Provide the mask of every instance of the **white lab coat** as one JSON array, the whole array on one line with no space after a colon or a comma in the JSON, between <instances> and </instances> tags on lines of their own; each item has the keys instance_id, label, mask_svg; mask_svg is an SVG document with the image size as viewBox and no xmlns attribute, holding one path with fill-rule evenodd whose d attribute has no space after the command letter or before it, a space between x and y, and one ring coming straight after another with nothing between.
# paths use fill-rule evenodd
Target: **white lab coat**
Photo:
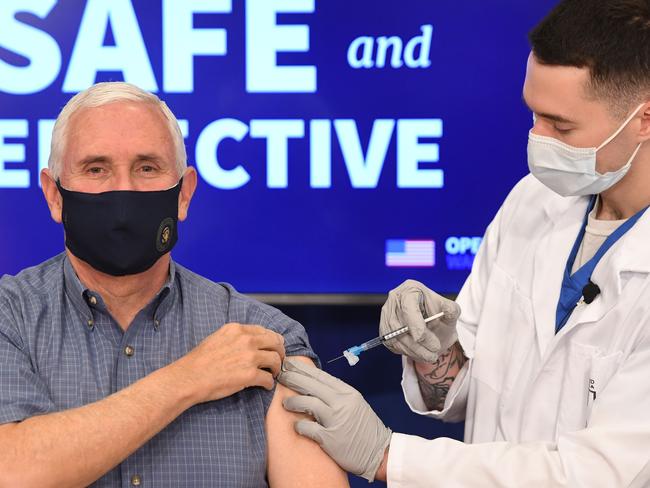
<instances>
[{"instance_id":1,"label":"white lab coat","mask_svg":"<svg viewBox=\"0 0 650 488\"><path fill-rule=\"evenodd\" d=\"M564 268L584 218L589 197L561 198L529 175L513 189L487 231L470 275L458 297L462 312L458 325L459 340L469 360L454 381L442 412L426 412L411 362L404 360L403 388L407 401L414 412L449 421L465 420L465 443L445 438L427 440L414 436L393 434L388 461L389 488L448 487L650 487L650 227L650 210L602 259L591 276L602 292L591 304L579 304L562 330L555 335L555 316Z\"/></svg>"}]
</instances>

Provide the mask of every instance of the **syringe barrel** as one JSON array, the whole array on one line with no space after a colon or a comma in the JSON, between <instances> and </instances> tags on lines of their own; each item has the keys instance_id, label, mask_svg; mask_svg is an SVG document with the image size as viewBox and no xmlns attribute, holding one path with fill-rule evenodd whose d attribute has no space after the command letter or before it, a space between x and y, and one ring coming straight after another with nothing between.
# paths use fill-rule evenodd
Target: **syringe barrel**
<instances>
[{"instance_id":1,"label":"syringe barrel","mask_svg":"<svg viewBox=\"0 0 650 488\"><path fill-rule=\"evenodd\" d=\"M386 334L380 338L382 342L384 342L399 336L405 333L409 330L408 326L406 326Z\"/></svg>"}]
</instances>

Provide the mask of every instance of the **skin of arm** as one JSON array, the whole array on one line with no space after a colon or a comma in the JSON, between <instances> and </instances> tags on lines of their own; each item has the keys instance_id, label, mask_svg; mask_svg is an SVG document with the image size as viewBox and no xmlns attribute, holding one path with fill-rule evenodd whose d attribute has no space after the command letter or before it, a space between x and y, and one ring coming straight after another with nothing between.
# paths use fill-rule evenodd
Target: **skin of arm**
<instances>
[{"instance_id":1,"label":"skin of arm","mask_svg":"<svg viewBox=\"0 0 650 488\"><path fill-rule=\"evenodd\" d=\"M284 398L297 395L292 390L278 383L266 419L268 468L267 472L270 488L297 488L301 487L320 488L328 488L349 487L348 478L344 471L323 451L317 443L306 437L298 435L294 428L295 422L309 416L288 411L283 407L282 402ZM304 357L295 358L313 364L310 358Z\"/></svg>"},{"instance_id":2,"label":"skin of arm","mask_svg":"<svg viewBox=\"0 0 650 488\"><path fill-rule=\"evenodd\" d=\"M467 360L459 343L456 342L446 351L439 356L437 361L432 364L419 362L415 362L415 368L421 393L426 406L430 410L442 410L449 390L455 378Z\"/></svg>"},{"instance_id":3,"label":"skin of arm","mask_svg":"<svg viewBox=\"0 0 650 488\"><path fill-rule=\"evenodd\" d=\"M188 354L125 388L101 400L81 407L28 418L20 422L0 425L0 486L39 487L86 487L116 466L163 429L183 412L195 404L227 397L249 386L261 386L270 390L279 371L284 354L283 336L259 326L227 324L207 338Z\"/></svg>"}]
</instances>

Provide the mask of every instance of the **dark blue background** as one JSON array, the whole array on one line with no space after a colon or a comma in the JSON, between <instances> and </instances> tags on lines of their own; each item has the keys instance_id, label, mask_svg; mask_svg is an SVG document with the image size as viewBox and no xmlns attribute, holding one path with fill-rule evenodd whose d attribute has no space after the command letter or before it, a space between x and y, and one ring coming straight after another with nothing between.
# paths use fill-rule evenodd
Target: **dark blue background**
<instances>
[{"instance_id":1,"label":"dark blue background","mask_svg":"<svg viewBox=\"0 0 650 488\"><path fill-rule=\"evenodd\" d=\"M384 293L407 277L420 279L441 292L457 292L468 272L446 270L443 245L447 236L480 236L513 184L527 172L525 148L530 116L520 99L528 48L526 33L556 1L484 0L455 1L407 0L396 2L369 0L316 0L316 13L279 15L280 23L304 23L310 26L310 52L279 55L280 63L317 65L319 91L315 94L248 94L245 89L244 1L234 0L232 14L194 15L195 28L223 27L227 29L228 55L195 57L195 92L191 94L161 94L179 118L189 118L188 156L191 164L199 131L213 120L230 116L247 123L253 118L351 118L356 120L365 146L375 118L442 118L444 130L440 143L440 162L424 166L445 169L445 189L397 189L395 181L395 134L377 189L352 189L333 133L333 188L310 189L308 123L305 139L289 142L289 189L266 189L264 140L226 141L218 152L224 165L243 161L253 180L245 187L231 191L217 190L201 180L187 223L182 224L175 258L195 271L215 280L232 282L243 292L274 293ZM45 20L21 13L17 17L50 33L59 43L64 58L62 72L49 89L33 95L11 96L0 92L0 118L28 118L31 138L26 143L27 165L7 164L8 168L29 167L33 186L29 190L0 189L0 273L14 273L63 250L62 230L50 220L37 182L36 120L55 117L70 95L60 91L85 4L81 1L61 0ZM346 56L348 45L358 36L400 35L405 41L420 33L422 24L433 24L430 69L350 69ZM435 239L437 246L437 266L433 269L389 269L383 264L386 238ZM158 84L162 90L161 2L133 1ZM0 47L0 60L16 64L25 62ZM100 73L96 81L121 79L120 73Z\"/></svg>"}]
</instances>

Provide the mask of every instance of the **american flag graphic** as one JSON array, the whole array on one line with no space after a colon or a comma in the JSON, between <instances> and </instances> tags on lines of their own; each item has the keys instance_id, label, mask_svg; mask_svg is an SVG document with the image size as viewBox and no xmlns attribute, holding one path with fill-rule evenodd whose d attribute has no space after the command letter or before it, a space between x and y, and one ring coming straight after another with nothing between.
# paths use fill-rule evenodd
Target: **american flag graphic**
<instances>
[{"instance_id":1,"label":"american flag graphic","mask_svg":"<svg viewBox=\"0 0 650 488\"><path fill-rule=\"evenodd\" d=\"M390 239L386 241L386 248L385 261L387 267L434 267L435 263L435 242L432 240L416 240Z\"/></svg>"}]
</instances>

